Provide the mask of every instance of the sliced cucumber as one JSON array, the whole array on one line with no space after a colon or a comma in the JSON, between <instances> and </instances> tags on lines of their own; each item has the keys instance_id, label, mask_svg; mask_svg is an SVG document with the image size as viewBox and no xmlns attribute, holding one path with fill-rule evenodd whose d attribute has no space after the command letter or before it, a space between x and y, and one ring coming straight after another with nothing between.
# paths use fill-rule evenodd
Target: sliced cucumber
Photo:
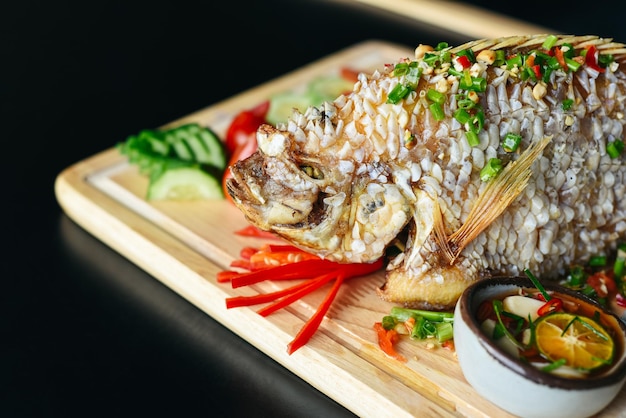
<instances>
[{"instance_id":1,"label":"sliced cucumber","mask_svg":"<svg viewBox=\"0 0 626 418\"><path fill-rule=\"evenodd\" d=\"M147 196L147 200L178 200L223 199L223 194L220 181L199 166L194 165L167 169L159 175L152 178L149 185Z\"/></svg>"},{"instance_id":2,"label":"sliced cucumber","mask_svg":"<svg viewBox=\"0 0 626 418\"><path fill-rule=\"evenodd\" d=\"M270 104L266 117L267 121L274 126L280 123L286 122L296 109L303 113L309 106L314 104L312 95L292 92L282 92L271 97Z\"/></svg>"},{"instance_id":3,"label":"sliced cucumber","mask_svg":"<svg viewBox=\"0 0 626 418\"><path fill-rule=\"evenodd\" d=\"M203 164L208 164L216 167L220 169L225 169L227 162L226 153L222 142L214 131L207 127L201 126L195 123L191 123L177 127L165 132L165 141L171 145L177 157L184 160L197 162Z\"/></svg>"},{"instance_id":4,"label":"sliced cucumber","mask_svg":"<svg viewBox=\"0 0 626 418\"><path fill-rule=\"evenodd\" d=\"M145 141L149 143L152 150L157 153L166 156L170 151L170 145L166 142L162 132L155 130L146 129L139 132L138 139L141 141Z\"/></svg>"},{"instance_id":5,"label":"sliced cucumber","mask_svg":"<svg viewBox=\"0 0 626 418\"><path fill-rule=\"evenodd\" d=\"M163 131L146 129L133 136L129 136L125 142L117 144L120 153L126 155L130 163L137 165L142 173L147 174L150 178L147 196L148 200L183 200L206 199L223 199L221 180L227 161L225 147L219 137L210 128L191 123Z\"/></svg>"},{"instance_id":6,"label":"sliced cucumber","mask_svg":"<svg viewBox=\"0 0 626 418\"><path fill-rule=\"evenodd\" d=\"M216 133L210 127L203 127L199 133L199 137L208 151L208 155L206 163L214 166L220 169L225 169L228 161L228 158L224 144Z\"/></svg>"},{"instance_id":7,"label":"sliced cucumber","mask_svg":"<svg viewBox=\"0 0 626 418\"><path fill-rule=\"evenodd\" d=\"M156 147L158 151L155 151L155 142L153 137L149 137L143 131L140 135L128 137L126 141L117 145L120 153L126 155L130 163L137 165L142 173L152 176L157 175L166 170L172 167L178 167L183 163L188 166L191 162L183 162L182 160L162 154L166 147Z\"/></svg>"},{"instance_id":8,"label":"sliced cucumber","mask_svg":"<svg viewBox=\"0 0 626 418\"><path fill-rule=\"evenodd\" d=\"M313 99L315 105L319 105L325 101L333 101L342 94L352 91L354 87L354 83L338 75L330 75L328 76L320 76L311 81L308 86L308 93Z\"/></svg>"},{"instance_id":9,"label":"sliced cucumber","mask_svg":"<svg viewBox=\"0 0 626 418\"><path fill-rule=\"evenodd\" d=\"M353 89L354 83L338 75L331 75L317 77L308 84L306 92L300 93L289 91L276 94L270 98L270 104L266 118L269 123L274 125L281 123L286 122L293 113L295 109L303 113L309 106L319 106L326 101L333 101L342 94Z\"/></svg>"},{"instance_id":10,"label":"sliced cucumber","mask_svg":"<svg viewBox=\"0 0 626 418\"><path fill-rule=\"evenodd\" d=\"M194 156L193 152L189 146L186 141L187 136L185 131L178 128L174 128L165 132L165 139L172 147L177 158L187 161L194 161Z\"/></svg>"}]
</instances>

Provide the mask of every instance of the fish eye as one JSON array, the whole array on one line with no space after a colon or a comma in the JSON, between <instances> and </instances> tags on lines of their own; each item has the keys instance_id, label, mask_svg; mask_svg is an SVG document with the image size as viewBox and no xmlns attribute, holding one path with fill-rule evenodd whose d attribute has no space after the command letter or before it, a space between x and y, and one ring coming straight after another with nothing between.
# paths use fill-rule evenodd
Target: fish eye
<instances>
[{"instance_id":1,"label":"fish eye","mask_svg":"<svg viewBox=\"0 0 626 418\"><path fill-rule=\"evenodd\" d=\"M301 171L308 176L316 180L321 180L325 177L324 176L323 172L317 167L316 167L309 165L303 165L299 167Z\"/></svg>"}]
</instances>

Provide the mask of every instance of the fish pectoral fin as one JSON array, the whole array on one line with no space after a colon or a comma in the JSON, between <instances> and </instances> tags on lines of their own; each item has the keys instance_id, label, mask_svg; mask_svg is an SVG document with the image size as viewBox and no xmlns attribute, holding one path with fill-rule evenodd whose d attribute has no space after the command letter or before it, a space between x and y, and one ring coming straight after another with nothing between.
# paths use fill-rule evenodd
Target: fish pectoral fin
<instances>
[{"instance_id":1,"label":"fish pectoral fin","mask_svg":"<svg viewBox=\"0 0 626 418\"><path fill-rule=\"evenodd\" d=\"M452 262L457 258L464 248L493 222L520 194L528 185L532 172L532 165L539 157L544 149L551 140L553 136L545 136L540 140L530 145L520 156L517 160L509 163L498 176L491 180L478 197L465 222L459 229L448 238L450 245L453 249L454 255Z\"/></svg>"},{"instance_id":2,"label":"fish pectoral fin","mask_svg":"<svg viewBox=\"0 0 626 418\"><path fill-rule=\"evenodd\" d=\"M439 249L438 254L441 255L446 263L452 264L454 260L454 254L450 245L447 233L446 234L443 215L435 192L431 190L430 192L423 189L414 189L416 200L416 211L414 215L416 230L416 234L413 239L412 248L420 248L430 236Z\"/></svg>"},{"instance_id":3,"label":"fish pectoral fin","mask_svg":"<svg viewBox=\"0 0 626 418\"><path fill-rule=\"evenodd\" d=\"M435 240L441 251L445 259L449 264L453 264L456 257L453 251L448 237L445 230L444 221L442 213L437 199L434 199L433 218L433 232Z\"/></svg>"}]
</instances>

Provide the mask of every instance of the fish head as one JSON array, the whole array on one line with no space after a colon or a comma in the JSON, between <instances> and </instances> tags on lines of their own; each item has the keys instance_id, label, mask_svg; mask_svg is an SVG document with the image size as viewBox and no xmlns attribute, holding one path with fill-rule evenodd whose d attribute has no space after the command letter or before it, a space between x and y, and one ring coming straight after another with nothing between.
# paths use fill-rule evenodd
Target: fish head
<instances>
[{"instance_id":1,"label":"fish head","mask_svg":"<svg viewBox=\"0 0 626 418\"><path fill-rule=\"evenodd\" d=\"M371 172L355 161L342 159L334 152L308 153L290 132L279 130L269 125L262 125L257 133L259 147L255 153L231 166L232 178L227 181L227 189L235 204L252 224L265 231L270 231L304 250L337 262L373 262L383 255L386 247L401 231L411 217L412 206L407 198L393 182L387 180L392 174L373 176ZM378 164L376 169L383 173L390 171Z\"/></svg>"}]
</instances>

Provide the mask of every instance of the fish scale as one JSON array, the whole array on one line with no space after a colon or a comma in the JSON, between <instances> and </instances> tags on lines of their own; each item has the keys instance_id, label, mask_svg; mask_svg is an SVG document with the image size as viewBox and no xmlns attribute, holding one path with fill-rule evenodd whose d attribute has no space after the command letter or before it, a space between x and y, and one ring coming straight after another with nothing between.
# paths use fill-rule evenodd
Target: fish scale
<instances>
[{"instance_id":1,"label":"fish scale","mask_svg":"<svg viewBox=\"0 0 626 418\"><path fill-rule=\"evenodd\" d=\"M622 66L626 58L625 45L595 36L560 35L547 47L554 56L573 48L577 55L568 55L570 67L548 67L548 57L541 48L551 35L536 35L477 40L456 47L437 49L420 44L414 58L399 57L398 62L368 74L360 74L352 92L303 113L296 111L285 124L260 126L257 136L259 148L254 155L230 167L234 177L227 183L230 196L249 221L259 228L270 231L305 250L331 260L348 263L372 262L386 255L387 249L400 238L406 240L387 265L385 282L378 291L380 298L406 306L431 309L451 309L462 291L474 281L498 275L519 275L525 268L546 279L562 276L572 263L584 263L592 254L609 251L626 238L625 156L610 156L606 148L623 139L626 78ZM395 70L404 64L420 68L419 79L400 100L388 100L396 89L416 80ZM507 58L519 54L525 61L546 60L537 67L492 62L501 49ZM593 61L577 54L595 50L614 59L601 72ZM521 135L520 149L508 153L499 145L508 132ZM498 158L504 168L493 178L481 179L481 169ZM429 88L443 94L442 117L436 116ZM472 82L487 81L484 91L473 93L461 83L473 77ZM471 49L477 59L465 70L457 58ZM456 111L467 106L473 125L457 121ZM547 80L533 79L537 71L550 74ZM565 98L573 100L570 109L562 109ZM470 131L476 132L476 143L469 144Z\"/></svg>"}]
</instances>

